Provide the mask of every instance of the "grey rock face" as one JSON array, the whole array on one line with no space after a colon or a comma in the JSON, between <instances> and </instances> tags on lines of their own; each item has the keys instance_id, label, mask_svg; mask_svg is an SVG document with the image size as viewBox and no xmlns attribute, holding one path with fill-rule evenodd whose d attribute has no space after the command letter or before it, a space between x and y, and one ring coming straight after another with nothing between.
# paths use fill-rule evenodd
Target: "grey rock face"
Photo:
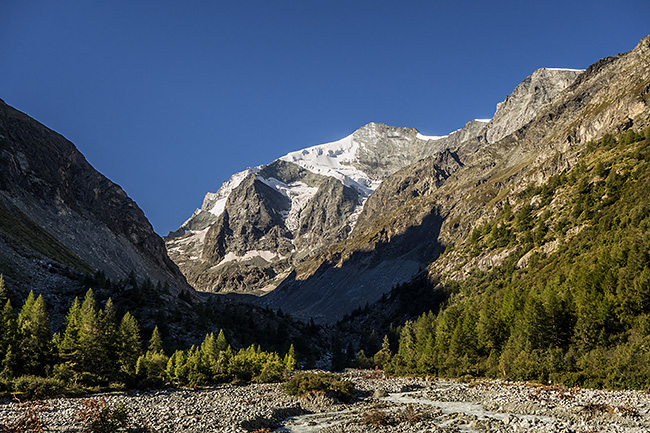
<instances>
[{"instance_id":1,"label":"grey rock face","mask_svg":"<svg viewBox=\"0 0 650 433\"><path fill-rule=\"evenodd\" d=\"M585 71L579 70L553 69L541 68L534 72L518 85L512 93L502 102L497 104L497 108L494 116L488 126L485 136L488 143L495 143L531 121L543 106L550 102L553 98L575 81L578 76Z\"/></svg>"},{"instance_id":2,"label":"grey rock face","mask_svg":"<svg viewBox=\"0 0 650 433\"><path fill-rule=\"evenodd\" d=\"M383 180L398 170L442 149L437 146L437 140L427 140L420 138L417 129L394 127L377 123L370 123L355 131L352 138L360 145L357 154L357 161L353 164L374 180Z\"/></svg>"},{"instance_id":3,"label":"grey rock face","mask_svg":"<svg viewBox=\"0 0 650 433\"><path fill-rule=\"evenodd\" d=\"M384 181L368 199L365 204L362 212L355 227L355 232L362 232L370 229L375 221L397 209L409 201L418 197L429 195L436 189L452 174L463 166L457 155L449 150L446 150L433 156L428 157L398 171Z\"/></svg>"},{"instance_id":4,"label":"grey rock face","mask_svg":"<svg viewBox=\"0 0 650 433\"><path fill-rule=\"evenodd\" d=\"M345 239L351 230L350 217L356 208L359 200L358 193L352 188L345 186L334 178L328 177L323 180L314 196L302 211L299 226L296 233L295 245L298 250L315 251L314 246L324 246Z\"/></svg>"},{"instance_id":5,"label":"grey rock face","mask_svg":"<svg viewBox=\"0 0 650 433\"><path fill-rule=\"evenodd\" d=\"M17 209L29 223L38 227L55 241L74 254L86 269L102 270L112 279L125 279L132 270L141 280L146 278L168 284L175 290L189 289L183 276L167 255L162 239L156 235L144 214L122 189L99 173L90 165L72 143L29 117L0 101L0 199L5 209ZM34 230L21 234L9 230L1 233L7 243L17 245L31 245L28 249L14 249L11 255L15 264L22 254L36 254L53 263L61 260L60 255L38 246L28 239ZM5 274L22 274L29 281L30 270L0 269Z\"/></svg>"},{"instance_id":6,"label":"grey rock face","mask_svg":"<svg viewBox=\"0 0 650 433\"><path fill-rule=\"evenodd\" d=\"M291 249L290 239L291 235L283 225L282 212L288 212L290 205L290 200L286 197L257 179L252 173L229 197L226 206L226 210L210 228L206 234L203 252L204 259L210 262L218 262L225 258L226 253L231 252L237 255L243 255L250 250L256 250L286 252Z\"/></svg>"}]
</instances>

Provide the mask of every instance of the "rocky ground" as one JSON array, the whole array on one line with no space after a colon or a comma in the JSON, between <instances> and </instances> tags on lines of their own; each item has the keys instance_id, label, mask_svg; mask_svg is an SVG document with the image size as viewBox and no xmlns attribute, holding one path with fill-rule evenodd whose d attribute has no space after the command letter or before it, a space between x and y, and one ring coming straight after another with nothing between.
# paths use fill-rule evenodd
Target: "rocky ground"
<instances>
[{"instance_id":1,"label":"rocky ground","mask_svg":"<svg viewBox=\"0 0 650 433\"><path fill-rule=\"evenodd\" d=\"M345 375L357 388L357 398L352 404L341 404L323 395L308 399L285 396L278 384L236 386L226 385L199 390L175 389L128 394L122 393L97 395L87 398L54 399L27 405L9 401L0 402L0 432L40 431L12 429L29 414L46 432L83 432L83 422L78 420L81 411L90 404L114 408L121 403L126 407L132 424L150 432L263 432L274 431L339 433L370 432L576 432L650 432L650 394L636 391L605 391L494 381L480 381L465 383L453 381L385 378L381 373L365 371L349 371Z\"/></svg>"}]
</instances>

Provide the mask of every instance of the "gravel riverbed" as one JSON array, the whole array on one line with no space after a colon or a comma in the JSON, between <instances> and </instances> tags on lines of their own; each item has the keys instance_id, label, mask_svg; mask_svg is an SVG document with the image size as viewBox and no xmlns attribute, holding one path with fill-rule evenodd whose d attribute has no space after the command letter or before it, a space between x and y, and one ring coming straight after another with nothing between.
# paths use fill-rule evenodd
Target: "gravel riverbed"
<instances>
[{"instance_id":1,"label":"gravel riverbed","mask_svg":"<svg viewBox=\"0 0 650 433\"><path fill-rule=\"evenodd\" d=\"M48 432L82 432L84 426L77 419L85 399L104 400L110 408L122 402L127 409L131 420L140 426L147 426L151 432L167 433L279 431L336 433L375 432L575 432L650 432L650 394L637 391L607 391L484 380L468 383L453 381L398 378L386 378L378 372L362 371L347 371L343 377L354 382L358 391L355 401L344 405L322 395L307 399L287 396L277 384L224 385L201 389L172 389L135 393L112 393L80 398L66 398L46 400L35 405L33 411ZM0 432L25 415L25 409L15 401L0 401Z\"/></svg>"}]
</instances>

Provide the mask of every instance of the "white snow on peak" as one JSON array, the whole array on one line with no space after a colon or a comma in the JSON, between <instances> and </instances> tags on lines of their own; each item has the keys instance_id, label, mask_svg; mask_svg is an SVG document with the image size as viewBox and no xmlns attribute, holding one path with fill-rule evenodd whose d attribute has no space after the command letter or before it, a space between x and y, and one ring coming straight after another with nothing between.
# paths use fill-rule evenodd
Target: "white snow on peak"
<instances>
[{"instance_id":1,"label":"white snow on peak","mask_svg":"<svg viewBox=\"0 0 650 433\"><path fill-rule=\"evenodd\" d=\"M554 71L566 71L579 72L583 72L586 70L584 69L580 69L562 68L545 68L543 69Z\"/></svg>"},{"instance_id":2,"label":"white snow on peak","mask_svg":"<svg viewBox=\"0 0 650 433\"><path fill-rule=\"evenodd\" d=\"M417 138L421 140L427 141L434 140L440 140L440 139L448 137L450 135L438 136L426 136L418 132L416 135Z\"/></svg>"},{"instance_id":3,"label":"white snow on peak","mask_svg":"<svg viewBox=\"0 0 650 433\"><path fill-rule=\"evenodd\" d=\"M317 145L301 150L292 152L278 159L285 161L294 163L314 173L333 177L339 180L345 185L353 188L360 192L363 196L367 196L375 190L379 183L373 183L367 174L351 165L356 159L356 155L360 145L353 138L353 134L342 139L334 142Z\"/></svg>"},{"instance_id":4,"label":"white snow on peak","mask_svg":"<svg viewBox=\"0 0 650 433\"><path fill-rule=\"evenodd\" d=\"M475 119L473 120L479 122L483 123L487 123L491 121L493 119Z\"/></svg>"}]
</instances>

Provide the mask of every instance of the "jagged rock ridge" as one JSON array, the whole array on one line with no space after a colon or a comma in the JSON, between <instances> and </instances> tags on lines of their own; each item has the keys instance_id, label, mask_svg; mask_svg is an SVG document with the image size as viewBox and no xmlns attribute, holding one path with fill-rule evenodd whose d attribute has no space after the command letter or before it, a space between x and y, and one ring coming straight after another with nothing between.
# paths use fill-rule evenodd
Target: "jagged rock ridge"
<instances>
[{"instance_id":1,"label":"jagged rock ridge","mask_svg":"<svg viewBox=\"0 0 650 433\"><path fill-rule=\"evenodd\" d=\"M289 153L268 165L248 169L234 175L215 193L207 193L203 205L176 231L166 237L169 255L178 264L190 283L201 290L225 292L234 291L247 292L273 288L289 274L296 263L347 237L353 228L366 200L385 177L399 169L440 150L436 143L442 137L428 137L411 128L401 128L372 123L363 127L341 140ZM381 159L381 155L393 156Z\"/></svg>"}]
</instances>

